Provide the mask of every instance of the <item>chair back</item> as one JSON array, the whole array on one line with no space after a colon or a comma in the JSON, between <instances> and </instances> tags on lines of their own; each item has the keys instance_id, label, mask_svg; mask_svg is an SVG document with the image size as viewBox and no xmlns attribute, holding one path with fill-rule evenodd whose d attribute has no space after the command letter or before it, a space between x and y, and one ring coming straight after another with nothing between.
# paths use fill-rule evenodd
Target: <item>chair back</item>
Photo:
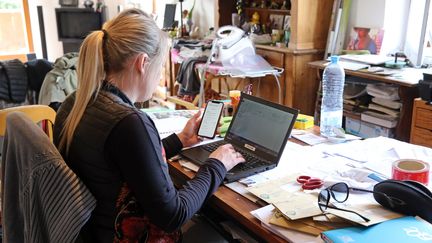
<instances>
[{"instance_id":1,"label":"chair back","mask_svg":"<svg viewBox=\"0 0 432 243\"><path fill-rule=\"evenodd\" d=\"M30 242L37 243L66 242L75 243L82 228L89 219L96 205L95 198L80 179L67 165L55 146L38 126L25 114L21 112L12 112L7 117L6 122L7 126L4 138L1 169L2 205L2 218L3 242Z\"/></svg>"},{"instance_id":2,"label":"chair back","mask_svg":"<svg viewBox=\"0 0 432 243\"><path fill-rule=\"evenodd\" d=\"M52 143L53 139L53 126L55 121L56 113L52 108L46 105L25 105L23 106L13 107L0 110L0 135L2 138L5 134L6 128L6 118L8 114L15 111L19 111L24 113L35 123L42 122L42 128L48 136Z\"/></svg>"}]
</instances>

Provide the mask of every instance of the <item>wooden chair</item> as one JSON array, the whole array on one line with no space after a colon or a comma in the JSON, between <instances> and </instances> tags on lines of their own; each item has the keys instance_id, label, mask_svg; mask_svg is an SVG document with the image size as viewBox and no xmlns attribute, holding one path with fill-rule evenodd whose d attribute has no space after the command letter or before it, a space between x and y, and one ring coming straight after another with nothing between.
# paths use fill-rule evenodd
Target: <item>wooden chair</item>
<instances>
[{"instance_id":1,"label":"wooden chair","mask_svg":"<svg viewBox=\"0 0 432 243\"><path fill-rule=\"evenodd\" d=\"M52 143L53 139L53 126L55 121L56 113L51 107L44 105L24 105L26 106L21 106L8 108L0 110L0 135L2 138L5 134L6 128L6 119L7 115L13 112L17 111L25 113L27 117L28 117L35 123L43 122L41 124L42 128L48 136Z\"/></svg>"}]
</instances>

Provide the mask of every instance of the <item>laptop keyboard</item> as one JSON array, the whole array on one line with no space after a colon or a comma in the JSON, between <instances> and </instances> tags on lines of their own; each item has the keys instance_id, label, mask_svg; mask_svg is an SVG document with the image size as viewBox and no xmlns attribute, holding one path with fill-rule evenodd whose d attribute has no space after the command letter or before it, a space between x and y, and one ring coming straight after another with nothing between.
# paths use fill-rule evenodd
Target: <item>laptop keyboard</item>
<instances>
[{"instance_id":1,"label":"laptop keyboard","mask_svg":"<svg viewBox=\"0 0 432 243\"><path fill-rule=\"evenodd\" d=\"M263 166L269 165L270 162L262 159L244 151L236 147L236 151L240 153L246 161L245 163L241 163L236 166L236 168L242 170L246 170ZM220 141L203 145L202 144L202 148L210 152L211 152L215 151L218 147L222 145L227 144L223 139L222 141Z\"/></svg>"}]
</instances>

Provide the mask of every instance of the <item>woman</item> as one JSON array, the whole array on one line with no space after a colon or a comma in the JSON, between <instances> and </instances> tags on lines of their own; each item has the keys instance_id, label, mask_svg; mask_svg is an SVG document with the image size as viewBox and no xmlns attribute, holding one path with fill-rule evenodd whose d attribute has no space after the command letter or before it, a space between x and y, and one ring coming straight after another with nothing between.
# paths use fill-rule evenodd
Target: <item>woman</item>
<instances>
[{"instance_id":1,"label":"woman","mask_svg":"<svg viewBox=\"0 0 432 243\"><path fill-rule=\"evenodd\" d=\"M57 114L54 132L55 142L69 166L80 177L96 198L97 206L90 219L79 235L86 242L141 242L145 241L172 242L181 240L180 227L200 208L203 203L220 185L227 171L245 159L229 145L222 146L210 155L207 163L200 168L195 177L179 191L174 187L169 175L165 157L170 157L178 153L183 146L190 146L200 141L196 134L199 121L199 113L190 119L182 132L169 136L161 142L156 129L149 117L133 106L134 102L149 100L156 87L167 52L167 38L158 28L150 16L137 9L130 9L124 11L103 26L102 30L93 32L87 36L81 47L78 68L78 87L76 92L68 97L60 108Z\"/></svg>"}]
</instances>

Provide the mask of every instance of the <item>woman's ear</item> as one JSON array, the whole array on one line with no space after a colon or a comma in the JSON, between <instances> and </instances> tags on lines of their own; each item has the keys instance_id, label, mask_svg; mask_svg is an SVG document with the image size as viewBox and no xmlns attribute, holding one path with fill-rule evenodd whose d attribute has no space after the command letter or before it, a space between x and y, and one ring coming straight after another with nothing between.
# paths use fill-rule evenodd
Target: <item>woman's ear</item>
<instances>
[{"instance_id":1,"label":"woman's ear","mask_svg":"<svg viewBox=\"0 0 432 243\"><path fill-rule=\"evenodd\" d=\"M136 70L140 73L144 73L145 69L145 66L149 61L148 55L146 53L142 53L138 55L137 56L135 60L135 66Z\"/></svg>"}]
</instances>

